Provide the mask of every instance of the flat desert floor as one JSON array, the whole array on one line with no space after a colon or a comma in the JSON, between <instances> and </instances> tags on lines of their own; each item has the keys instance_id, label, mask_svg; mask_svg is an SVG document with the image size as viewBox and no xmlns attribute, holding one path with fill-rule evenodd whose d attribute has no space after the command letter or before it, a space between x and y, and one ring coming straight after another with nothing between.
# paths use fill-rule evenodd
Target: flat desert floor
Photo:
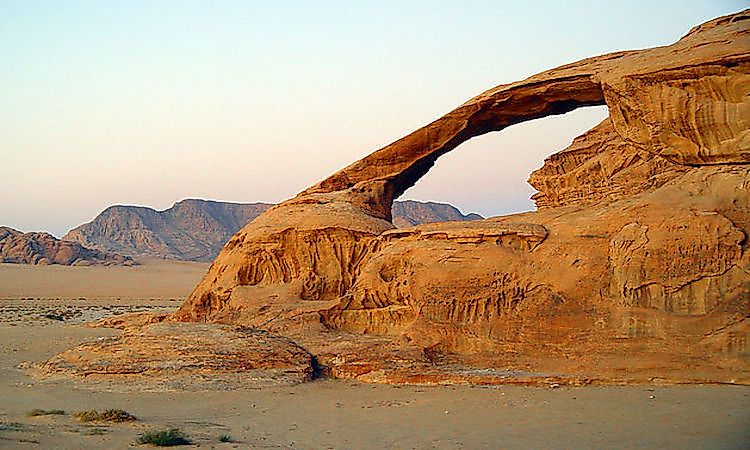
<instances>
[{"instance_id":1,"label":"flat desert floor","mask_svg":"<svg viewBox=\"0 0 750 450\"><path fill-rule=\"evenodd\" d=\"M338 380L320 380L297 386L242 391L120 392L74 380L40 381L30 376L23 366L40 361L80 343L119 332L85 327L83 322L105 316L140 311L170 311L176 309L207 268L207 264L148 261L139 267L37 267L0 264L0 448L131 448L137 436L145 431L173 427L183 430L195 445L205 448L421 448L750 448L750 386L649 386L558 388L504 387L434 387L370 385ZM130 424L81 424L71 416L77 410L123 408L140 419ZM67 414L30 417L26 413L35 408L64 410ZM232 442L220 443L220 435L230 435Z\"/></svg>"}]
</instances>

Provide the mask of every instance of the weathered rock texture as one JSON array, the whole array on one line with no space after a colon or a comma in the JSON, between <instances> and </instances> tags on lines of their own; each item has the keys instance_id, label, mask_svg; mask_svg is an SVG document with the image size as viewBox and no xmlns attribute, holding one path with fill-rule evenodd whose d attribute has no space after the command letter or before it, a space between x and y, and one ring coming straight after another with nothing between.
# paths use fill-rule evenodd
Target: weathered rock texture
<instances>
[{"instance_id":1,"label":"weathered rock texture","mask_svg":"<svg viewBox=\"0 0 750 450\"><path fill-rule=\"evenodd\" d=\"M261 331L225 325L203 324L151 323L138 330L127 330L120 336L106 338L79 346L54 357L36 367L37 373L45 377L61 375L126 384L137 377L151 389L207 389L248 388L271 385L294 384L311 380L314 374L314 360L308 352L290 340Z\"/></svg>"},{"instance_id":2,"label":"weathered rock texture","mask_svg":"<svg viewBox=\"0 0 750 450\"><path fill-rule=\"evenodd\" d=\"M273 205L265 203L244 204L193 199L187 199L176 203L169 209L162 211L136 206L113 206L106 209L92 221L72 229L63 238L89 247L139 258L161 258L192 261L209 261L215 258L226 241L241 228ZM431 202L401 201L393 204L393 221L396 226L402 227L431 222L476 220L483 218L476 214L465 215L451 205Z\"/></svg>"},{"instance_id":3,"label":"weathered rock texture","mask_svg":"<svg viewBox=\"0 0 750 450\"><path fill-rule=\"evenodd\" d=\"M750 382L750 250L750 13L746 11L704 23L671 46L616 53L579 61L480 94L434 122L381 149L259 216L228 241L200 284L171 320L241 324L289 337L315 355L333 376L380 382L450 383L545 382L555 379L570 382ZM527 120L563 113L579 107L607 104L611 117L553 157L530 178L538 190L538 211L472 222L423 225L398 230L391 223L391 202L428 171L436 159L468 139Z\"/></svg>"},{"instance_id":4,"label":"weathered rock texture","mask_svg":"<svg viewBox=\"0 0 750 450\"><path fill-rule=\"evenodd\" d=\"M53 264L70 265L132 265L136 263L130 258L113 253L100 251L84 247L78 243L65 240L60 240L49 234L41 232L23 233L8 227L0 227L0 262L9 263L43 265Z\"/></svg>"},{"instance_id":5,"label":"weathered rock texture","mask_svg":"<svg viewBox=\"0 0 750 450\"><path fill-rule=\"evenodd\" d=\"M574 140L569 147L547 158L543 166L532 173L528 181L539 192L532 197L538 207L543 208L570 205L583 205L606 200L611 201L621 199L629 195L659 187L676 176L688 170L688 166L673 164L662 157L641 149L622 138L614 129L612 121L608 118L591 130Z\"/></svg>"}]
</instances>

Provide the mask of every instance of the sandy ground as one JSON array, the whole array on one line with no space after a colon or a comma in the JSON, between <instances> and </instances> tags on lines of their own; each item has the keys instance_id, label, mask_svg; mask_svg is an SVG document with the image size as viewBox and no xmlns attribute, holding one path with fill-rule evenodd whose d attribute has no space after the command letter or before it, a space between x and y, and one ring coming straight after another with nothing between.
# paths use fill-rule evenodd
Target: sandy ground
<instances>
[{"instance_id":1,"label":"sandy ground","mask_svg":"<svg viewBox=\"0 0 750 450\"><path fill-rule=\"evenodd\" d=\"M156 260L144 260L141 265L129 267L117 266L101 266L75 267L55 265L47 266L38 266L15 264L0 264L0 299L27 298L80 298L92 300L131 299L182 299L188 295L208 269L209 263L179 262Z\"/></svg>"},{"instance_id":2,"label":"sandy ground","mask_svg":"<svg viewBox=\"0 0 750 450\"><path fill-rule=\"evenodd\" d=\"M297 386L242 391L117 393L79 381L38 381L21 368L26 361L40 361L81 342L115 334L116 330L86 328L79 324L88 319L138 310L166 311L175 309L206 269L206 264L151 262L141 267L128 268L0 266L0 448L129 448L142 431L178 427L203 448L711 448L750 448L750 388L737 386L663 386L556 388L501 387L497 388L392 386L372 385L333 380L321 380ZM133 424L79 424L71 415L78 410L123 408L141 419ZM66 415L27 417L25 413L35 408L66 410ZM232 437L233 443L219 443L222 433Z\"/></svg>"}]
</instances>

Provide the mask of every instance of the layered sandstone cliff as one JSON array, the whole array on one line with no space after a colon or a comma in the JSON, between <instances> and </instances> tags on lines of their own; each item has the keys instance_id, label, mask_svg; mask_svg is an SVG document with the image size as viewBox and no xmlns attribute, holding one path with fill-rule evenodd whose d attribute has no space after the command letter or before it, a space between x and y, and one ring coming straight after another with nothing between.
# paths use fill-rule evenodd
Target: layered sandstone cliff
<instances>
[{"instance_id":1,"label":"layered sandstone cliff","mask_svg":"<svg viewBox=\"0 0 750 450\"><path fill-rule=\"evenodd\" d=\"M38 232L24 233L8 227L0 227L0 262L9 263L43 265L53 264L68 265L131 265L136 264L131 258L108 252L104 252L84 247L75 242L58 239L47 233Z\"/></svg>"},{"instance_id":2,"label":"layered sandstone cliff","mask_svg":"<svg viewBox=\"0 0 750 450\"><path fill-rule=\"evenodd\" d=\"M591 204L602 201L612 201L621 199L633 194L656 188L688 170L687 166L670 163L667 159L644 150L623 139L614 129L612 121L608 118L588 132L576 138L570 146L546 159L543 166L532 173L528 181L539 192L532 196L538 208Z\"/></svg>"},{"instance_id":3,"label":"layered sandstone cliff","mask_svg":"<svg viewBox=\"0 0 750 450\"><path fill-rule=\"evenodd\" d=\"M258 217L230 239L190 297L170 320L241 324L288 337L311 352L331 375L376 382L475 383L566 381L571 383L652 381L683 382L750 382L750 250L750 10L697 26L672 46L610 54L580 61L484 92L436 121L358 161ZM470 138L528 120L566 112L582 106L608 105L610 117L547 161L529 180L537 189L538 211L465 223L430 224L397 230L391 222L391 203L430 169L437 158Z\"/></svg>"}]
</instances>

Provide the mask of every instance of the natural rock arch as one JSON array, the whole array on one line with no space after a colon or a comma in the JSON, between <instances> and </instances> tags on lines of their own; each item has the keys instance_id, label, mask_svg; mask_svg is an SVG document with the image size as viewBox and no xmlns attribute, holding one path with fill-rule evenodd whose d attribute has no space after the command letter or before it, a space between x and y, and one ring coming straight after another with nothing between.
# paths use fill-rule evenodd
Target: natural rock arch
<instances>
[{"instance_id":1,"label":"natural rock arch","mask_svg":"<svg viewBox=\"0 0 750 450\"><path fill-rule=\"evenodd\" d=\"M375 238L393 227L390 221L392 201L427 172L436 159L472 137L532 119L567 112L581 106L608 105L610 118L590 132L603 131L603 143L592 149L594 158L598 152L618 153L625 146L631 154L621 165L628 168L638 161L648 161L637 172L649 180L677 167L750 163L750 35L747 31L748 10L734 15L719 18L696 27L673 45L644 50L620 52L587 59L547 71L522 81L501 85L482 93L437 120L354 163L279 205L275 206L239 231L225 246L207 274L175 317L185 320L209 320L223 309L242 310L247 299L231 301L237 286L271 286L279 283L292 291L287 294L307 300L332 301L346 294L357 279L357 273ZM561 206L560 199L542 202L539 206ZM625 189L624 194L633 195L639 190ZM656 186L651 181L640 189ZM600 185L587 190L601 191ZM609 180L604 177L604 191Z\"/></svg>"},{"instance_id":2,"label":"natural rock arch","mask_svg":"<svg viewBox=\"0 0 750 450\"><path fill-rule=\"evenodd\" d=\"M644 50L620 52L587 59L538 74L522 81L495 87L475 97L437 120L354 163L299 194L297 198L323 193L346 192L354 204L365 209L373 216L390 220L390 204L427 172L438 158L472 137L499 130L521 122L571 111L582 106L608 105L616 137L677 164L690 165L750 162L748 146L750 119L750 105L747 99L749 77L747 48L750 40L746 33L738 33L734 39L725 39L725 28L744 29L748 16L747 11L699 25L673 45Z\"/></svg>"},{"instance_id":3,"label":"natural rock arch","mask_svg":"<svg viewBox=\"0 0 750 450\"><path fill-rule=\"evenodd\" d=\"M540 81L526 81L498 87L469 101L428 125L377 151L302 192L298 197L314 194L351 190L353 201L376 217L390 220L390 209L392 202L428 172L438 158L471 138L491 132L501 130L511 125L556 114L563 114L583 106L605 105L604 96L600 85L589 75L571 75L563 74Z\"/></svg>"},{"instance_id":4,"label":"natural rock arch","mask_svg":"<svg viewBox=\"0 0 750 450\"><path fill-rule=\"evenodd\" d=\"M218 322L261 329L256 338L230 325L148 324L141 333L128 333L105 351L124 356L115 365L130 374L143 371L141 338L157 334L160 347L187 342L191 337L167 338L173 333L192 329L202 334L199 359L205 360L206 348L244 360L227 368L248 379L258 367L297 371L306 377L320 367L335 377L394 383L547 383L721 382L750 384L750 141L750 49L749 10L699 25L672 46L606 55L577 62L481 94L435 122L379 150L289 200L266 211L231 238L181 309L168 317L140 317L130 321ZM429 224L396 230L388 220L391 201L428 171L436 159L469 138L525 120L604 102L611 116L546 161L529 179L538 190L536 211L476 221ZM73 364L89 370L102 358L83 346L47 365L68 372Z\"/></svg>"}]
</instances>

